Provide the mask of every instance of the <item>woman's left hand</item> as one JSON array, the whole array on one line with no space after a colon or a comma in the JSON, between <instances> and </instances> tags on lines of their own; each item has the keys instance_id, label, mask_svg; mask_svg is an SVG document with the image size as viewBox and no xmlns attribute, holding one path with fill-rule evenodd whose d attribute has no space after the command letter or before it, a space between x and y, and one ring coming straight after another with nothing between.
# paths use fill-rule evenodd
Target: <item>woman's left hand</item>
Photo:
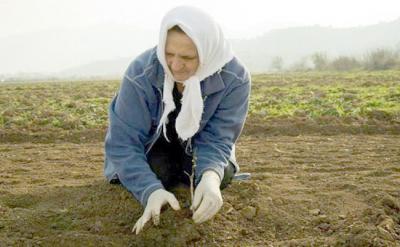
<instances>
[{"instance_id":1,"label":"woman's left hand","mask_svg":"<svg viewBox=\"0 0 400 247\"><path fill-rule=\"evenodd\" d=\"M194 195L193 204L191 209L195 211L192 217L195 223L201 223L206 221L210 219L219 211L223 204L223 201L220 189L221 180L217 173L213 171L207 171L203 173L201 180L196 189Z\"/></svg>"}]
</instances>

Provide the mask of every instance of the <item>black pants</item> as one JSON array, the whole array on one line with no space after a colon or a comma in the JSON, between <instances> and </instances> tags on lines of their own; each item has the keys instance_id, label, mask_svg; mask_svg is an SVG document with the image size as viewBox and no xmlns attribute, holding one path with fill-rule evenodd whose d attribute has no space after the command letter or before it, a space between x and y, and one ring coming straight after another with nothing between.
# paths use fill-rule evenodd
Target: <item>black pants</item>
<instances>
[{"instance_id":1,"label":"black pants","mask_svg":"<svg viewBox=\"0 0 400 247\"><path fill-rule=\"evenodd\" d=\"M177 142L172 141L171 143L166 142L162 136L155 144L148 154L147 156L148 162L152 170L163 184L166 189L170 188L179 183L183 183L190 186L189 176L185 173L192 174L192 161L193 157L187 154L182 146ZM231 181L234 175L235 171L234 165L229 161L224 171L224 177L221 183L220 189L226 188Z\"/></svg>"}]
</instances>

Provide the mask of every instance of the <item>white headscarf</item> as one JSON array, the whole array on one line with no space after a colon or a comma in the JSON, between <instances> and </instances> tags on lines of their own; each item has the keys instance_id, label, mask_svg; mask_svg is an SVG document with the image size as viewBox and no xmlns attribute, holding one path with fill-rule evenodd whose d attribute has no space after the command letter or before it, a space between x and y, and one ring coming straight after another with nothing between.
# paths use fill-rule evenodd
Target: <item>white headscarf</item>
<instances>
[{"instance_id":1,"label":"white headscarf","mask_svg":"<svg viewBox=\"0 0 400 247\"><path fill-rule=\"evenodd\" d=\"M180 6L169 11L164 17L161 24L159 39L159 43L157 49L157 56L165 71L165 78L163 88L163 101L165 106L158 129L163 128L164 135L168 141L166 133L166 125L168 122L168 114L175 109L172 93L174 86L174 79L172 74L168 67L165 57L165 47L168 30L174 26L177 25L189 36L196 46L199 58L199 66L195 74L182 83L185 85L182 98L182 107L177 117L175 127L178 135L182 140L186 140L191 137L198 131L203 111L203 103L200 82L206 78L214 74L233 58L233 55L230 44L226 41L219 25L207 14L198 8L186 6Z\"/></svg>"}]
</instances>

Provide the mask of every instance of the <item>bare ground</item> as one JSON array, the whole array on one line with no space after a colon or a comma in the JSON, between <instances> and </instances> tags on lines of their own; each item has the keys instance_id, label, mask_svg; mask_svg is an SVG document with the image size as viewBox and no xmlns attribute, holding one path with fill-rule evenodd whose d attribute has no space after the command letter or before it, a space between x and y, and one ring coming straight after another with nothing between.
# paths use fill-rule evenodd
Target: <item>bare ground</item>
<instances>
[{"instance_id":1,"label":"bare ground","mask_svg":"<svg viewBox=\"0 0 400 247\"><path fill-rule=\"evenodd\" d=\"M237 155L243 172L251 172L252 178L248 181L236 181L223 191L224 205L219 214L211 221L201 225L193 225L187 208L177 213L167 207L161 217L161 226L155 227L149 224L140 236L133 235L130 231L136 220L142 213L142 209L129 193L119 186L107 184L102 177L103 159L103 142L83 142L79 144L69 142L51 143L0 143L0 246L218 246L400 246L400 139L398 135L343 135L323 136L319 135L273 136L250 134L242 136L237 148ZM189 199L189 190L180 188L174 191L184 206Z\"/></svg>"}]
</instances>

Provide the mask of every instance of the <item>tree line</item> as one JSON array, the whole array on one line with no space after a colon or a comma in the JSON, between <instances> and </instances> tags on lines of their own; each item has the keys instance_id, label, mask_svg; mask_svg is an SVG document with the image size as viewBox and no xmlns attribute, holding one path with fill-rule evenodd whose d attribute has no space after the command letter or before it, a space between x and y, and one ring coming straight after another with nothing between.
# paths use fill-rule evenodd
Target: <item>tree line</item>
<instances>
[{"instance_id":1,"label":"tree line","mask_svg":"<svg viewBox=\"0 0 400 247\"><path fill-rule=\"evenodd\" d=\"M297 62L285 68L283 58L279 56L274 57L271 62L271 69L275 71L281 71L285 70L292 71L307 71L311 70L320 71L342 71L365 70L383 70L400 69L400 46L399 49L380 48L370 51L359 57L343 55L331 58L324 52L317 52L308 57L304 57Z\"/></svg>"}]
</instances>

